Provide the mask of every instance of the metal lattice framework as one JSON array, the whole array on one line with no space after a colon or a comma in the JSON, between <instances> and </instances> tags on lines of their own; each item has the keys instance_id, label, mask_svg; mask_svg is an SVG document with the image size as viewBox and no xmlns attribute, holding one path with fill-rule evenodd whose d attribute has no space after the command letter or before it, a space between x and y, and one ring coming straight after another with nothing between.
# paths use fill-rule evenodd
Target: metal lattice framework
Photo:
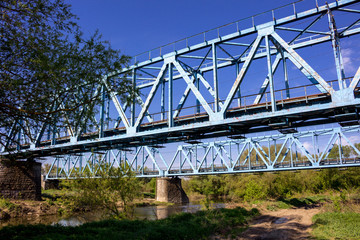
<instances>
[{"instance_id":1,"label":"metal lattice framework","mask_svg":"<svg viewBox=\"0 0 360 240\"><path fill-rule=\"evenodd\" d=\"M360 126L352 127L306 131L297 133L279 134L265 136L188 145L179 145L174 153L165 157L160 149L144 146L139 147L131 151L110 150L100 153L93 153L85 155L60 156L56 157L51 166L47 175L47 179L76 178L84 176L86 172L96 176L103 165L119 167L126 163L140 177L155 177L212 174L222 174L252 172L271 171L293 170L359 166L360 162L360 145L356 147L348 136L360 134ZM348 147L348 151L344 151L344 146Z\"/></svg>"},{"instance_id":2,"label":"metal lattice framework","mask_svg":"<svg viewBox=\"0 0 360 240\"><path fill-rule=\"evenodd\" d=\"M18 135L21 142L16 153L19 158L53 156L107 151L105 155L114 154L115 149L122 150L136 147L146 152L156 167L159 162L151 157L156 145L174 142L224 136L234 136L277 129L285 133L293 131L298 127L338 122L343 126L359 124L360 90L359 91L360 67L352 77L344 75L346 66L341 54L340 39L355 37L360 33L359 0L340 0L335 2L315 7L306 11L298 11L296 2L291 5L221 27L136 56L134 65L117 73L112 73L105 77L98 89L103 92L103 104L99 107L100 113L94 117L98 124L84 132L72 125L68 125L63 129L55 129L50 126L44 126L30 138L19 132L9 130L9 134ZM122 103L117 95L108 88L107 77L127 76L140 91L130 104ZM316 63L312 62L313 46L332 55ZM317 69L318 64L326 65L326 70L320 73ZM234 166L229 163L226 171L234 170ZM329 69L337 69L333 77ZM269 160L266 170L274 164ZM292 144L297 144L297 140L291 139ZM287 17L279 17L285 11ZM190 167L195 174L196 166ZM258 20L266 23L255 24ZM307 53L311 55L305 60ZM250 141L249 146L255 148ZM3 151L3 155L11 154ZM168 176L172 170L168 169ZM269 14L269 18L263 19Z\"/></svg>"}]
</instances>

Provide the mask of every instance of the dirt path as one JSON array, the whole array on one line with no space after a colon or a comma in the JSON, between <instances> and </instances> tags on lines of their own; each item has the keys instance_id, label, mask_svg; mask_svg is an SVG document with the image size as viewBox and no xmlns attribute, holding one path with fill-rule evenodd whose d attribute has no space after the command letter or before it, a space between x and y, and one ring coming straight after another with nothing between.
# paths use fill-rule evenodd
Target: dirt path
<instances>
[{"instance_id":1,"label":"dirt path","mask_svg":"<svg viewBox=\"0 0 360 240\"><path fill-rule=\"evenodd\" d=\"M296 209L283 209L276 211L262 211L262 215L254 219L250 224L249 228L239 236L235 239L247 240L251 239L252 240L267 240L274 239L278 240L299 239L309 239L312 221L312 217L320 211L318 208L312 208L308 209L302 208L298 208Z\"/></svg>"}]
</instances>

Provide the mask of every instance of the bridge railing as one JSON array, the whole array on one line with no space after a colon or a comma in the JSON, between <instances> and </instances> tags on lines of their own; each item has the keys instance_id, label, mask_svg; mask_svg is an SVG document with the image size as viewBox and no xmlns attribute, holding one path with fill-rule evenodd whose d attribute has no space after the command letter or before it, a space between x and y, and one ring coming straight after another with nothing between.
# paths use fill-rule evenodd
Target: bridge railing
<instances>
[{"instance_id":1,"label":"bridge railing","mask_svg":"<svg viewBox=\"0 0 360 240\"><path fill-rule=\"evenodd\" d=\"M223 36L250 29L255 29L255 27L264 23L272 21L276 24L276 20L292 15L296 17L299 13L310 8L318 8L325 5L328 2L324 0L298 0L280 7L247 17L200 33L172 42L142 53L133 56L132 64L136 65L137 63L142 62L167 55L168 53L175 52L181 49L185 49L195 45L205 43L214 39L220 38ZM302 41L299 39L295 41ZM314 36L310 37L314 39Z\"/></svg>"}]
</instances>

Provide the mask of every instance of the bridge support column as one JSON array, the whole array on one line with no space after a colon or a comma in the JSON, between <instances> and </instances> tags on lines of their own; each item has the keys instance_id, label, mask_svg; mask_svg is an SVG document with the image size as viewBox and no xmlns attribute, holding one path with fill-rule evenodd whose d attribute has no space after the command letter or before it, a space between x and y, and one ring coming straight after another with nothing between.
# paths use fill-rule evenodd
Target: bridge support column
<instances>
[{"instance_id":1,"label":"bridge support column","mask_svg":"<svg viewBox=\"0 0 360 240\"><path fill-rule=\"evenodd\" d=\"M156 185L156 201L174 203L180 204L189 203L189 199L183 189L181 183L181 179L177 177L172 178L166 177L162 178L157 178Z\"/></svg>"},{"instance_id":2,"label":"bridge support column","mask_svg":"<svg viewBox=\"0 0 360 240\"><path fill-rule=\"evenodd\" d=\"M16 161L0 160L0 197L14 199L41 200L41 164L33 161Z\"/></svg>"},{"instance_id":3,"label":"bridge support column","mask_svg":"<svg viewBox=\"0 0 360 240\"><path fill-rule=\"evenodd\" d=\"M46 176L45 175L41 175L41 187L43 190L54 189L59 189L59 187L60 181L57 179L46 179Z\"/></svg>"}]
</instances>

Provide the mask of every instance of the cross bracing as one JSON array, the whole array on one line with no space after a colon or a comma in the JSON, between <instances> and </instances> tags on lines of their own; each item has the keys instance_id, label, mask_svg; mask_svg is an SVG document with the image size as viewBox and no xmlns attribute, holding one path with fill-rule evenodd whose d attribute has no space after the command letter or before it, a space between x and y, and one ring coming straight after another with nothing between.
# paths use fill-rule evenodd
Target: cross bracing
<instances>
[{"instance_id":1,"label":"cross bracing","mask_svg":"<svg viewBox=\"0 0 360 240\"><path fill-rule=\"evenodd\" d=\"M197 175L208 174L223 174L255 172L314 169L334 167L351 167L360 165L360 143L354 143L352 136L358 136L360 132L360 126L351 127L324 129L293 133L246 137L239 139L229 139L221 141L183 145L179 145L175 150L167 153L165 148L158 148L143 146L134 149L118 150L110 150L88 154L59 156L55 157L47 174L47 179L78 178L91 175L97 177L102 176L99 172L103 166L120 167L127 165L135 172L138 177L156 177Z\"/></svg>"},{"instance_id":2,"label":"cross bracing","mask_svg":"<svg viewBox=\"0 0 360 240\"><path fill-rule=\"evenodd\" d=\"M292 9L288 17L278 17L277 12L285 9L272 10L269 22L256 22L254 17L248 18L251 22L250 26L243 24L245 20L216 29L215 38L209 39L210 32L204 33L204 38L199 42L192 43L192 39L185 39L186 45L168 52L163 49L155 57L153 50L149 55L149 59L138 62L118 73L109 73L98 87L96 94L102 92L103 102L99 108L99 113L93 117L96 124L85 129L80 128L85 124L69 123L65 114L58 116L64 127L57 129L52 126L41 125L38 129L31 129L24 134L19 126L26 123L26 119L22 122L15 123L13 129L9 131L9 139L17 139L17 145L11 142L5 144L17 150L13 152L3 151L3 155L12 154L18 158L52 156L156 145L174 142L224 136L231 136L271 130L290 131L299 127L336 122L343 126L359 124L360 88L359 89L360 71L358 62L346 62L342 56L341 41L348 39L356 39L360 29L359 1L351 0L341 0L320 6L314 4L314 8L302 12L297 10L296 3L285 7ZM118 95L108 87L107 80L118 76L128 77L139 90L139 94L133 98L131 103L122 102ZM351 44L350 49L357 52L356 44ZM351 70L350 66L355 64L357 69ZM224 27L228 31L223 34Z\"/></svg>"}]
</instances>

